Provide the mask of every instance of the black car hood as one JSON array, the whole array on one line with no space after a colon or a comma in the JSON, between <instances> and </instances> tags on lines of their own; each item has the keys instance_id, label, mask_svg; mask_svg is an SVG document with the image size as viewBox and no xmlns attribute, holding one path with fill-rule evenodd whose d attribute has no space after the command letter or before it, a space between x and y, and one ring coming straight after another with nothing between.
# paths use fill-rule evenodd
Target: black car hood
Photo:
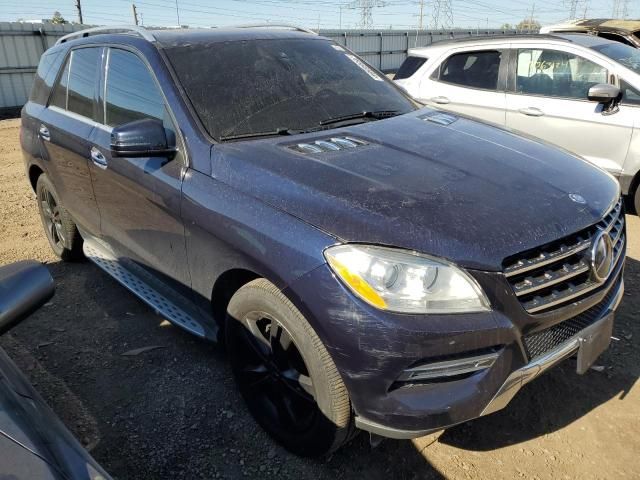
<instances>
[{"instance_id":1,"label":"black car hood","mask_svg":"<svg viewBox=\"0 0 640 480\"><path fill-rule=\"evenodd\" d=\"M546 145L476 121L426 109L398 117L314 134L216 145L212 150L212 176L345 241L389 245L415 250L448 259L470 268L494 271L501 270L505 258L575 232L597 222L618 198L620 188L612 177L583 160ZM361 147L321 153L298 153L290 146L346 135L369 142Z\"/></svg>"}]
</instances>

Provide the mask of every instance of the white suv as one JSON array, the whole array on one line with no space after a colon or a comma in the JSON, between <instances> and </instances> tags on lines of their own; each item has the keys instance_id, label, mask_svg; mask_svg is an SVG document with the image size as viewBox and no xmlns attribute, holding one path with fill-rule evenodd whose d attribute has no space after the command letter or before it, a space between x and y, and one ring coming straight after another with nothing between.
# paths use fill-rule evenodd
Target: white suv
<instances>
[{"instance_id":1,"label":"white suv","mask_svg":"<svg viewBox=\"0 0 640 480\"><path fill-rule=\"evenodd\" d=\"M474 117L537 137L581 156L611 173L620 181L623 193L634 199L636 210L640 214L640 79L640 50L620 43L588 35L522 35L506 37L469 39L438 43L428 47L411 49L407 58L396 75L395 81L421 103Z\"/></svg>"}]
</instances>

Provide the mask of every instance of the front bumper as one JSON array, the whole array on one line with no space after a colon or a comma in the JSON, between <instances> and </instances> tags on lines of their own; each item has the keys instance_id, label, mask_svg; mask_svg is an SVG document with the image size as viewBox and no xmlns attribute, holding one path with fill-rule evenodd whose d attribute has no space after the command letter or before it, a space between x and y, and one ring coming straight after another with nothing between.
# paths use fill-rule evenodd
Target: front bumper
<instances>
[{"instance_id":1,"label":"front bumper","mask_svg":"<svg viewBox=\"0 0 640 480\"><path fill-rule=\"evenodd\" d=\"M494 412L505 407L524 385L577 351L583 330L541 356L530 359L522 342L523 333L540 330L544 326L539 323L524 324L520 305L508 304L506 285L499 283L499 275L485 274L479 281L501 310L481 314L429 316L392 314L374 309L353 298L325 267L320 267L300 279L285 292L294 302L310 322L328 349L348 389L356 417L356 427L389 438L414 438ZM398 385L397 381L402 372L424 362L449 362L453 358L469 358L470 352L481 353L490 349L499 353L492 367L471 374L409 385ZM590 325L590 329L616 309L623 295L622 267L620 266L600 292L585 300L571 305L565 318L569 319L580 312L597 307L598 315ZM554 325L560 321L555 313Z\"/></svg>"}]
</instances>

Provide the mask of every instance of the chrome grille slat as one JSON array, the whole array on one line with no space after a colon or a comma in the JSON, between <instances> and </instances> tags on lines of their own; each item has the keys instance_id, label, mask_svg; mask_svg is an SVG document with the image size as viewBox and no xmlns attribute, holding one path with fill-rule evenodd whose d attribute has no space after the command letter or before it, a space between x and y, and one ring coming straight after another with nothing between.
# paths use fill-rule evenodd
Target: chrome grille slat
<instances>
[{"instance_id":1,"label":"chrome grille slat","mask_svg":"<svg viewBox=\"0 0 640 480\"><path fill-rule=\"evenodd\" d=\"M558 250L550 254L546 255L542 252L541 256L534 259L527 259L519 263L524 266L517 265L504 270L507 277L511 277L548 265L557 261L565 259L575 254L585 250L590 247L590 238L579 242L570 247L563 246Z\"/></svg>"},{"instance_id":2,"label":"chrome grille slat","mask_svg":"<svg viewBox=\"0 0 640 480\"><path fill-rule=\"evenodd\" d=\"M613 248L613 270L620 262L626 241L624 230L624 213L621 199L598 223L561 241L524 254L504 267L504 273L525 310L531 314L541 312L584 296L601 287L604 283L596 281L590 273L591 269L588 253L594 237L601 231L609 234Z\"/></svg>"},{"instance_id":3,"label":"chrome grille slat","mask_svg":"<svg viewBox=\"0 0 640 480\"><path fill-rule=\"evenodd\" d=\"M514 290L517 296L521 296L527 294L532 293L543 288L546 288L570 279L588 271L590 267L583 259L579 263L573 266L565 264L563 267L557 270L546 271L541 277L534 278L533 281L527 279L520 283L514 285ZM521 287L518 285L524 285Z\"/></svg>"}]
</instances>

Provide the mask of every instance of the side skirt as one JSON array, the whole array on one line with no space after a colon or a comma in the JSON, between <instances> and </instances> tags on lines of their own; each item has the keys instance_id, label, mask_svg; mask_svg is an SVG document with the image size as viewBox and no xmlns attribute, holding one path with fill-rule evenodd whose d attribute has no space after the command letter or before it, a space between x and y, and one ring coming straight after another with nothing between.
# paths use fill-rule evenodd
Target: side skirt
<instances>
[{"instance_id":1,"label":"side skirt","mask_svg":"<svg viewBox=\"0 0 640 480\"><path fill-rule=\"evenodd\" d=\"M153 309L172 323L200 337L215 340L217 336L217 327L213 321L208 325L204 323L195 306L187 299L170 288L139 266L130 261L124 261L117 256L106 243L83 232L84 242L83 249L85 256Z\"/></svg>"}]
</instances>

